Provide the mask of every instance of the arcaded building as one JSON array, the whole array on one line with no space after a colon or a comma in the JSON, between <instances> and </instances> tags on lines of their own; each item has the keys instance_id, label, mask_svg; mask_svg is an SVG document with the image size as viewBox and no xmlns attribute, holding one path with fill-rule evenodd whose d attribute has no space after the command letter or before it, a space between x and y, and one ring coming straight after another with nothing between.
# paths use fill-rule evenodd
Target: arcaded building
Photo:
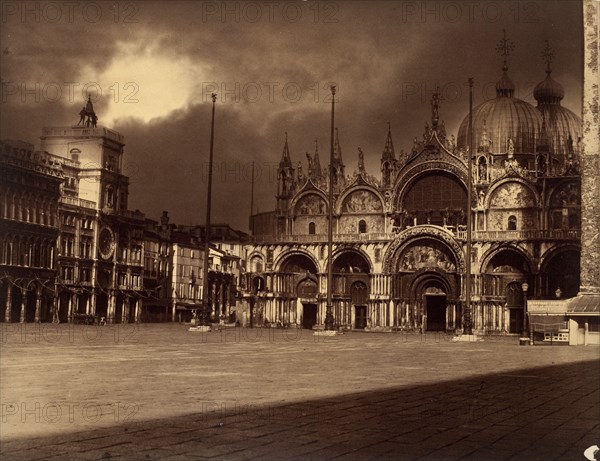
<instances>
[{"instance_id":1,"label":"arcaded building","mask_svg":"<svg viewBox=\"0 0 600 461\"><path fill-rule=\"evenodd\" d=\"M327 167L322 169L318 151L307 157L308 165L296 162L286 136L279 168L275 210L250 217L254 244L248 249L247 285L243 297L255 323L322 327L326 310L328 190L333 186L333 312L335 327L353 329L423 331L454 331L463 328L466 282L471 284L471 316L475 333L518 333L524 328L523 299L555 299L575 296L579 289L580 221L581 199L579 161L582 119L561 105L565 89L551 77L551 51L546 47L547 75L534 89L537 107L515 97L515 87L509 76L506 45L502 71L496 86L496 97L473 108L473 148L470 152L467 112L456 137L448 133L440 116L439 94L431 99L431 119L408 153L395 151L391 126L383 136L379 172L367 172L361 149L354 174L347 174L336 129L333 158L334 180L330 186ZM471 278L467 281L467 214L472 217ZM472 161L472 202L467 204L468 156Z\"/></svg>"}]
</instances>

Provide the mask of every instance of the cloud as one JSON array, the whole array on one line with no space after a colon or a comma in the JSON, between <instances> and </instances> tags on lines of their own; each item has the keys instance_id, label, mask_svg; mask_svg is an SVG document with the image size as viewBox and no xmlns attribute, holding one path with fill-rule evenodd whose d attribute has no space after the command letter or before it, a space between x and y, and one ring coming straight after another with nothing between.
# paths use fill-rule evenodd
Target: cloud
<instances>
[{"instance_id":1,"label":"cloud","mask_svg":"<svg viewBox=\"0 0 600 461\"><path fill-rule=\"evenodd\" d=\"M246 229L250 198L249 166L253 160L261 168L255 189L255 202L262 212L274 208L276 187L271 173L279 161L287 130L294 164L304 159L304 151L314 152L314 140L318 139L323 167L328 159L330 111L329 82L338 84L336 119L348 175L356 168L358 146L363 149L368 173L377 174L390 120L396 151L411 149L414 136L420 138L430 114L429 98L438 84L443 96L440 113L448 132L455 134L468 109L467 77L476 78L475 105L494 95L494 86L501 74L502 60L494 50L504 27L516 44L508 70L522 98L532 103L531 88L545 77L541 51L547 38L556 49L553 77L566 87L564 105L579 113L581 106L581 6L576 2L278 2L271 16L261 1L262 17L253 22L245 2L95 2L103 11L97 22L84 19L80 5L72 21L51 22L13 14L4 22L0 60L2 81L1 136L34 141L44 126L74 124L87 93L95 94L94 103L101 124L113 127L126 136L125 171L131 176L130 205L158 218L162 210L170 210L175 222L202 222L204 218L207 161L210 124L210 92L217 91L214 200L214 219ZM453 21L449 5L461 6L461 17ZM294 21L291 8L300 8L301 16ZM468 15L468 4L475 8L472 18Z\"/></svg>"}]
</instances>

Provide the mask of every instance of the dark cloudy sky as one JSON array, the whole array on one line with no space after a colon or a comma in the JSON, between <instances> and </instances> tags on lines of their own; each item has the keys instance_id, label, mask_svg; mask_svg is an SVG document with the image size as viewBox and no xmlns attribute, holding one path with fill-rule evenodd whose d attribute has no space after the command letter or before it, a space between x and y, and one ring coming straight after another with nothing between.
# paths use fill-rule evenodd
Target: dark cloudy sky
<instances>
[{"instance_id":1,"label":"dark cloudy sky","mask_svg":"<svg viewBox=\"0 0 600 461\"><path fill-rule=\"evenodd\" d=\"M338 85L336 118L347 174L356 169L358 146L364 150L367 170L376 175L390 120L396 149L409 150L430 116L429 96L439 84L443 99L440 113L449 133L455 133L468 110L467 77L476 79L475 104L494 96L494 85L501 75L502 59L495 50L504 28L515 46L509 58L509 72L520 98L533 103L532 88L545 77L541 54L547 39L556 52L552 76L566 87L565 105L577 113L581 112L582 48L581 4L579 0L434 2L429 1L231 2L170 1L158 2L72 2L2 2L1 71L2 84L1 137L37 143L43 126L75 125L86 92L92 93L100 124L119 130L126 138L125 173L131 177L130 204L156 219L162 210L169 210L175 222L183 224L204 222L210 123L210 92L217 92L213 222L226 222L246 231L250 204L250 162L256 161L255 212L274 209L275 173L287 130L293 164L302 160L306 172L305 151L313 152L317 139L323 167L328 159L330 111L328 88L331 81Z\"/></svg>"}]
</instances>

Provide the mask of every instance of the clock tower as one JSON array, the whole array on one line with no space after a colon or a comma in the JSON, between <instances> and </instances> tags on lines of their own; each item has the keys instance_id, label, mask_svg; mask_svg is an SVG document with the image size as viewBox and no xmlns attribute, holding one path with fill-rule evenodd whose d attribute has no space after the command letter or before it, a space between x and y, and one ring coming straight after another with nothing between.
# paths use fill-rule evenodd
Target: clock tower
<instances>
[{"instance_id":1,"label":"clock tower","mask_svg":"<svg viewBox=\"0 0 600 461\"><path fill-rule=\"evenodd\" d=\"M99 124L92 102L90 97L79 113L80 119L77 125L61 127L44 127L41 139L41 149L62 157L70 176L63 186L60 209L61 219L70 225L62 226L60 239L69 243L64 245L65 251L59 254L60 264L71 269L61 274L60 283L63 292L59 297L64 320L78 314L93 315L117 323L138 321L141 311L140 293L142 289L144 215L140 211L128 211L128 195L129 179L123 172L123 161L125 141L124 136L116 131Z\"/></svg>"}]
</instances>

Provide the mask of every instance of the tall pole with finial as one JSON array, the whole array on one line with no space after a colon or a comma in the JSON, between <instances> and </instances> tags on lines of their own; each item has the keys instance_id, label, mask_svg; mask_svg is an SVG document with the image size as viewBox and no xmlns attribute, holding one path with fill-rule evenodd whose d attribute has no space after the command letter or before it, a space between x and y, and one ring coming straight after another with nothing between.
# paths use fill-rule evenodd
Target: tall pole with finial
<instances>
[{"instance_id":1,"label":"tall pole with finial","mask_svg":"<svg viewBox=\"0 0 600 461\"><path fill-rule=\"evenodd\" d=\"M214 138L215 107L217 95L214 92L211 96L212 100L212 113L211 124L210 147L209 155L207 196L206 217L205 227L204 246L203 286L203 292L202 313L200 321L202 325L209 325L211 308L210 309L209 283L208 279L209 271L210 240L211 232L211 209L212 187L213 154Z\"/></svg>"},{"instance_id":2,"label":"tall pole with finial","mask_svg":"<svg viewBox=\"0 0 600 461\"><path fill-rule=\"evenodd\" d=\"M474 82L473 78L468 78L469 90L469 120L468 124L469 134L469 152L467 156L467 166L468 170L467 181L467 238L466 259L465 292L465 300L464 319L463 332L467 335L472 335L471 308L471 274L472 218L472 167L473 145L473 86Z\"/></svg>"},{"instance_id":3,"label":"tall pole with finial","mask_svg":"<svg viewBox=\"0 0 600 461\"><path fill-rule=\"evenodd\" d=\"M255 175L254 177L255 171L255 163L256 162L252 161L251 183L250 214L250 230L253 234L254 229L253 228L253 219L254 199L254 187Z\"/></svg>"},{"instance_id":4,"label":"tall pole with finial","mask_svg":"<svg viewBox=\"0 0 600 461\"><path fill-rule=\"evenodd\" d=\"M328 262L327 285L327 299L326 303L325 330L333 330L334 319L332 309L332 296L333 274L332 254L333 242L333 225L334 175L334 120L335 102L336 86L332 85L330 88L332 97L331 122L331 131L330 135L331 139L330 145L329 186L328 197L329 201L328 208Z\"/></svg>"}]
</instances>

